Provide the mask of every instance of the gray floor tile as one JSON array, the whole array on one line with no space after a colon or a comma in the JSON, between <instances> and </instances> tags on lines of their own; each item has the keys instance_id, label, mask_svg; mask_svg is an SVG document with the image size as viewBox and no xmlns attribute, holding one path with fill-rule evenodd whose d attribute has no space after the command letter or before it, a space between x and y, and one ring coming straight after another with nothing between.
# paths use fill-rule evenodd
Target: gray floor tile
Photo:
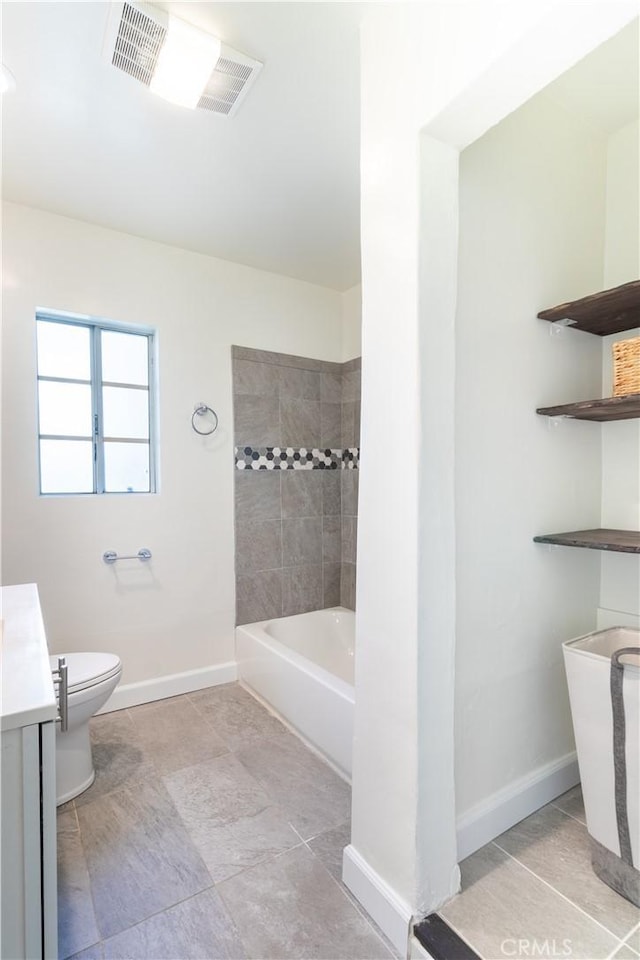
<instances>
[{"instance_id":1,"label":"gray floor tile","mask_svg":"<svg viewBox=\"0 0 640 960\"><path fill-rule=\"evenodd\" d=\"M589 839L585 826L552 805L548 805L524 820L496 839L495 843L622 940L627 936L638 922L638 909L610 888L597 877L592 868Z\"/></svg>"},{"instance_id":2,"label":"gray floor tile","mask_svg":"<svg viewBox=\"0 0 640 960\"><path fill-rule=\"evenodd\" d=\"M253 776L258 779L278 805L282 808L288 820L305 840L345 822L350 815L350 788L331 768L312 753L293 735L286 733L279 737L251 744L237 751L237 756Z\"/></svg>"},{"instance_id":3,"label":"gray floor tile","mask_svg":"<svg viewBox=\"0 0 640 960\"><path fill-rule=\"evenodd\" d=\"M103 944L99 942L74 955L68 960L104 960L104 955Z\"/></svg>"},{"instance_id":4,"label":"gray floor tile","mask_svg":"<svg viewBox=\"0 0 640 960\"><path fill-rule=\"evenodd\" d=\"M581 786L577 786L568 791L564 794L553 801L554 805L567 814L584 823L586 822L584 803Z\"/></svg>"},{"instance_id":5,"label":"gray floor tile","mask_svg":"<svg viewBox=\"0 0 640 960\"><path fill-rule=\"evenodd\" d=\"M308 841L308 845L314 854L319 858L326 868L337 880L341 881L342 873L343 849L350 843L351 833L351 825L350 820L341 825L323 833Z\"/></svg>"},{"instance_id":6,"label":"gray floor tile","mask_svg":"<svg viewBox=\"0 0 640 960\"><path fill-rule=\"evenodd\" d=\"M75 799L76 809L116 790L144 782L156 774L155 766L144 752L142 743L137 738L134 726L128 711L124 710L95 717L90 722L93 759L96 775L93 785Z\"/></svg>"},{"instance_id":7,"label":"gray floor tile","mask_svg":"<svg viewBox=\"0 0 640 960\"><path fill-rule=\"evenodd\" d=\"M295 846L301 841L262 788L235 756L228 755L223 757L178 771L165 777L164 781L176 807L214 881L220 882L251 866Z\"/></svg>"},{"instance_id":8,"label":"gray floor tile","mask_svg":"<svg viewBox=\"0 0 640 960\"><path fill-rule=\"evenodd\" d=\"M216 891L209 889L152 917L108 940L104 944L105 960L245 960L244 949L234 925Z\"/></svg>"},{"instance_id":9,"label":"gray floor tile","mask_svg":"<svg viewBox=\"0 0 640 960\"><path fill-rule=\"evenodd\" d=\"M288 958L358 960L389 960L389 953L367 922L359 913L319 862L306 847L301 846L266 863L246 871L219 885L218 890L235 922L246 949L247 956L256 960L284 960Z\"/></svg>"},{"instance_id":10,"label":"gray floor tile","mask_svg":"<svg viewBox=\"0 0 640 960\"><path fill-rule=\"evenodd\" d=\"M271 737L286 732L284 726L250 694L236 683L213 687L190 694L189 699L222 741L232 750L256 738Z\"/></svg>"},{"instance_id":11,"label":"gray floor tile","mask_svg":"<svg viewBox=\"0 0 640 960\"><path fill-rule=\"evenodd\" d=\"M100 938L95 918L88 871L83 850L76 812L72 809L58 814L57 821L58 897L58 936L59 956L62 960L96 943Z\"/></svg>"},{"instance_id":12,"label":"gray floor tile","mask_svg":"<svg viewBox=\"0 0 640 960\"><path fill-rule=\"evenodd\" d=\"M634 930L626 939L626 943L636 951L640 956L640 923Z\"/></svg>"},{"instance_id":13,"label":"gray floor tile","mask_svg":"<svg viewBox=\"0 0 640 960\"><path fill-rule=\"evenodd\" d=\"M508 949L513 950L522 939L529 944L554 941L564 949L564 941L568 941L569 956L578 960L600 960L609 956L619 945L619 941L493 844L488 844L461 863L462 892L439 911L443 918L468 941L483 958L505 957L503 946L509 940Z\"/></svg>"},{"instance_id":14,"label":"gray floor tile","mask_svg":"<svg viewBox=\"0 0 640 960\"><path fill-rule=\"evenodd\" d=\"M627 945L623 944L620 948L613 956L613 960L637 960L638 954Z\"/></svg>"},{"instance_id":15,"label":"gray floor tile","mask_svg":"<svg viewBox=\"0 0 640 960\"><path fill-rule=\"evenodd\" d=\"M103 939L109 937L150 916L211 886L211 878L163 784L151 781L133 788L115 791L79 808L78 813L83 844L90 877L98 928Z\"/></svg>"},{"instance_id":16,"label":"gray floor tile","mask_svg":"<svg viewBox=\"0 0 640 960\"><path fill-rule=\"evenodd\" d=\"M229 749L185 695L136 707L129 711L132 719L137 737L147 757L152 760L160 773L165 773L225 754Z\"/></svg>"}]
</instances>

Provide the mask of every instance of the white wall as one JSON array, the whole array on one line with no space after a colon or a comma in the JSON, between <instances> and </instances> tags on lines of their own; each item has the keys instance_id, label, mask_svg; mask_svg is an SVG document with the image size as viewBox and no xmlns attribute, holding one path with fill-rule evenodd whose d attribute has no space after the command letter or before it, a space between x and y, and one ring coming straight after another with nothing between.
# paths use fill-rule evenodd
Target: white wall
<instances>
[{"instance_id":1,"label":"white wall","mask_svg":"<svg viewBox=\"0 0 640 960\"><path fill-rule=\"evenodd\" d=\"M428 325L420 299L421 170L419 160L419 130L536 21L546 4L374 4L363 25L361 44L361 213L363 300L362 446L358 545L356 707L353 770L352 849L381 881L398 918L438 906L457 889L452 776L440 778L442 765L452 767L452 750L445 741L450 729L446 721L434 740L431 688L442 684L440 652L444 655L444 671L453 667L449 638L436 641L438 630L419 648L419 598L419 555L421 440L421 322ZM441 551L451 552L436 529L422 579L436 595L443 579L450 595L449 572ZM436 497L439 476L447 487L449 464L428 449L426 456ZM360 887L356 893L393 940L395 933L378 911L374 882L368 900ZM393 463L379 470L376 449L381 441L392 445ZM450 407L444 398L441 408L445 447L451 440ZM443 191L433 170L436 194L449 199L456 182ZM438 234L432 249L455 255ZM445 371L436 346L428 361ZM434 762L432 744L439 742L439 762ZM456 270L446 263L443 275ZM449 809L450 826L442 823ZM455 216L455 199L448 209Z\"/></svg>"},{"instance_id":2,"label":"white wall","mask_svg":"<svg viewBox=\"0 0 640 960\"><path fill-rule=\"evenodd\" d=\"M3 297L4 431L2 540L4 584L37 581L52 651L101 650L116 652L124 662L124 684L233 660L234 603L233 458L230 344L235 344L341 361L342 305L340 293L23 207L6 204L3 225L4 287ZM156 496L38 497L36 423L35 312L38 306L154 326L158 330L160 401L160 491ZM213 438L205 441L191 430L190 419L195 403L208 402L220 415L220 428ZM134 554L142 546L152 549L153 561L148 566L133 562L106 566L101 558L105 549Z\"/></svg>"},{"instance_id":3,"label":"white wall","mask_svg":"<svg viewBox=\"0 0 640 960\"><path fill-rule=\"evenodd\" d=\"M374 4L361 30L362 132L363 403L358 586L356 619L357 645L352 842L345 855L345 878L401 950L404 916L437 908L456 888L451 732L453 724L453 655L455 640L455 545L453 533L453 410L457 195L456 144L467 144L634 17L635 5L600 3L588 6L536 4ZM373 448L380 437L393 444L396 459L388 469L377 470ZM454 124L433 125L437 113L454 109ZM450 102L466 89L472 93L471 101Z\"/></svg>"},{"instance_id":4,"label":"white wall","mask_svg":"<svg viewBox=\"0 0 640 960\"><path fill-rule=\"evenodd\" d=\"M601 489L599 425L574 421L551 427L549 419L535 415L535 408L600 395L600 340L568 329L553 337L549 323L535 319L539 310L602 287L605 216L606 140L540 93L462 153L460 161L460 240L456 337L456 507L457 553L456 745L456 805L459 819L466 820L492 796L542 767L554 767L574 746L560 642L595 628L600 566L598 553L532 544L534 534L598 527Z\"/></svg>"},{"instance_id":5,"label":"white wall","mask_svg":"<svg viewBox=\"0 0 640 960\"><path fill-rule=\"evenodd\" d=\"M361 356L362 348L362 288L359 284L342 293L342 317L343 321L342 336L342 360L346 361Z\"/></svg>"},{"instance_id":6,"label":"white wall","mask_svg":"<svg viewBox=\"0 0 640 960\"><path fill-rule=\"evenodd\" d=\"M639 126L637 121L618 130L609 138L607 158L607 205L604 286L609 287L640 278L640 199ZM640 422L634 420L602 424L602 527L640 530ZM640 558L628 556L603 554L599 622L604 627L618 622L640 625ZM606 338L602 340L603 396L611 396L613 363L611 350L613 341L640 336L640 328Z\"/></svg>"}]
</instances>

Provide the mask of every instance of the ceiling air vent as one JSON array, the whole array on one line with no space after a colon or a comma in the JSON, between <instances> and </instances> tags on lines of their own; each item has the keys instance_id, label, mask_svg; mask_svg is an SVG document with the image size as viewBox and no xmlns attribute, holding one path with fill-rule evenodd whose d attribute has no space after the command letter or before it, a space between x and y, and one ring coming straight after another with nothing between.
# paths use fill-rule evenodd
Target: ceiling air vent
<instances>
[{"instance_id":1,"label":"ceiling air vent","mask_svg":"<svg viewBox=\"0 0 640 960\"><path fill-rule=\"evenodd\" d=\"M126 73L145 85L149 86L167 31L168 15L151 4L143 2L110 3L111 11L104 45L104 57L114 67ZM236 113L242 101L257 78L263 64L231 48L223 43L219 60L196 107L230 118Z\"/></svg>"},{"instance_id":2,"label":"ceiling air vent","mask_svg":"<svg viewBox=\"0 0 640 960\"><path fill-rule=\"evenodd\" d=\"M126 3L113 5L121 10L120 18L116 18L116 34L110 61L113 66L123 71L148 86L151 80L166 33L166 25L160 11L156 12L149 4L134 5Z\"/></svg>"},{"instance_id":3,"label":"ceiling air vent","mask_svg":"<svg viewBox=\"0 0 640 960\"><path fill-rule=\"evenodd\" d=\"M236 112L262 67L261 63L231 49L223 44L221 55L197 107L228 116L232 116Z\"/></svg>"}]
</instances>

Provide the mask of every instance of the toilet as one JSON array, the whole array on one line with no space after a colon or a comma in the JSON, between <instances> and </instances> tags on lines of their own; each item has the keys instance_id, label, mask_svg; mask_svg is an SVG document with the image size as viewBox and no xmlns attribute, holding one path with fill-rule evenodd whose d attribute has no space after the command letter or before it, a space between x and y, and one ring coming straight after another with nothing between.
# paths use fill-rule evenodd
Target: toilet
<instances>
[{"instance_id":1,"label":"toilet","mask_svg":"<svg viewBox=\"0 0 640 960\"><path fill-rule=\"evenodd\" d=\"M58 721L56 731L56 802L58 806L74 798L90 787L95 778L89 731L89 720L106 702L115 689L120 679L122 671L121 661L116 655L101 653L68 653L50 657L51 670L57 670L59 657L64 657L67 665L68 691L68 729L63 732Z\"/></svg>"}]
</instances>

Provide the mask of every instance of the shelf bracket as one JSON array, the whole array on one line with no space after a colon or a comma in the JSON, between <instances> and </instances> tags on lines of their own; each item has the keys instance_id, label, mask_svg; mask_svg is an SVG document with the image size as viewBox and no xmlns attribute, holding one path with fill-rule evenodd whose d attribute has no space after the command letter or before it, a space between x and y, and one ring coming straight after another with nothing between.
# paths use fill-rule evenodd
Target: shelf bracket
<instances>
[{"instance_id":1,"label":"shelf bracket","mask_svg":"<svg viewBox=\"0 0 640 960\"><path fill-rule=\"evenodd\" d=\"M576 321L568 318L564 318L553 322L549 324L549 335L552 337L558 337L563 336L567 327L575 326Z\"/></svg>"},{"instance_id":2,"label":"shelf bracket","mask_svg":"<svg viewBox=\"0 0 640 960\"><path fill-rule=\"evenodd\" d=\"M565 416L559 415L561 416L547 417L547 428L550 432L558 429L558 427L569 419L573 419Z\"/></svg>"}]
</instances>

